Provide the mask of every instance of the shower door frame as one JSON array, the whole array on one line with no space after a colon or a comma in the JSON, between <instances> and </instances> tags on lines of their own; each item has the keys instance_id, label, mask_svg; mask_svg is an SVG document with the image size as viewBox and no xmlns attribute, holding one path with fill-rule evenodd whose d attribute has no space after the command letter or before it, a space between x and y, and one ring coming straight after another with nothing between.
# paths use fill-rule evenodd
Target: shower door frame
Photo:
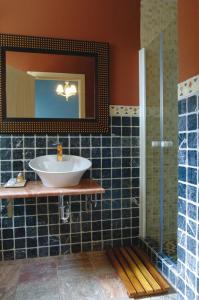
<instances>
[{"instance_id":1,"label":"shower door frame","mask_svg":"<svg viewBox=\"0 0 199 300\"><path fill-rule=\"evenodd\" d=\"M139 128L140 144L140 191L139 220L140 224L139 229L139 236L144 239L145 239L146 235L146 52L145 48L142 48L139 52L139 114L140 124Z\"/></svg>"},{"instance_id":2,"label":"shower door frame","mask_svg":"<svg viewBox=\"0 0 199 300\"><path fill-rule=\"evenodd\" d=\"M146 175L146 106L147 102L146 93L146 49L142 48L139 52L139 99L140 111L139 115L140 119L140 207L139 213L140 221L139 236L144 239L146 238ZM160 130L160 141L154 141L160 149L160 206L160 242L160 252L164 251L163 250L164 232L164 172L164 111L164 68L163 45L164 41L163 32L160 33L159 53L159 57L160 67L159 65L160 73Z\"/></svg>"}]
</instances>

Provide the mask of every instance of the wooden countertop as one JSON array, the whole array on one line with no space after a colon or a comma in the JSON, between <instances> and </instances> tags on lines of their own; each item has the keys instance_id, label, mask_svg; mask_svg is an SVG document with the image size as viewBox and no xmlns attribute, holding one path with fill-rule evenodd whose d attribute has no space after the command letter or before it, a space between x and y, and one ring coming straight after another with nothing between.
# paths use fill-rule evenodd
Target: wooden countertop
<instances>
[{"instance_id":1,"label":"wooden countertop","mask_svg":"<svg viewBox=\"0 0 199 300\"><path fill-rule=\"evenodd\" d=\"M101 194L105 192L104 188L103 188L96 182L92 180L88 179L82 179L79 184L79 185L73 187L63 188L46 187L40 182L42 181L28 181L25 187L15 188L8 188L0 187L0 199L7 199L37 197L53 196L66 195L78 195L97 194Z\"/></svg>"}]
</instances>

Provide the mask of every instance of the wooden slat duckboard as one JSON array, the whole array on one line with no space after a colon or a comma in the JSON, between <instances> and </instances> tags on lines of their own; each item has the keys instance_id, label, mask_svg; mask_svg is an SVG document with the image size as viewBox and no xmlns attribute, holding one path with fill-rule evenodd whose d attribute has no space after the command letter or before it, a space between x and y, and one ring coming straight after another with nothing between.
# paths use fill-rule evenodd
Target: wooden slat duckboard
<instances>
[{"instance_id":1,"label":"wooden slat duckboard","mask_svg":"<svg viewBox=\"0 0 199 300\"><path fill-rule=\"evenodd\" d=\"M130 298L137 298L139 297L155 295L167 293L170 287L168 283L152 264L149 259L142 250L134 247L123 247L123 248L108 250L107 254L113 266L116 270L127 290L127 292Z\"/></svg>"}]
</instances>

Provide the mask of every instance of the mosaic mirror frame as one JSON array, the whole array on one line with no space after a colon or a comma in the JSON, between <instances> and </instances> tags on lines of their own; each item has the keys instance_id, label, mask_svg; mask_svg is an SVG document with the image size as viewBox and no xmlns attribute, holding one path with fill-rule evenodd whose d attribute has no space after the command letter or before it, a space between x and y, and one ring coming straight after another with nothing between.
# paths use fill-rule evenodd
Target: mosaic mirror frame
<instances>
[{"instance_id":1,"label":"mosaic mirror frame","mask_svg":"<svg viewBox=\"0 0 199 300\"><path fill-rule=\"evenodd\" d=\"M0 34L0 133L38 133L103 133L107 133L108 129L109 107L108 103L109 97L109 44L99 42L74 40L55 38L31 36L27 36L6 34ZM45 119L7 118L6 115L6 51L21 51L41 53L90 56L95 57L95 118L89 119Z\"/></svg>"}]
</instances>

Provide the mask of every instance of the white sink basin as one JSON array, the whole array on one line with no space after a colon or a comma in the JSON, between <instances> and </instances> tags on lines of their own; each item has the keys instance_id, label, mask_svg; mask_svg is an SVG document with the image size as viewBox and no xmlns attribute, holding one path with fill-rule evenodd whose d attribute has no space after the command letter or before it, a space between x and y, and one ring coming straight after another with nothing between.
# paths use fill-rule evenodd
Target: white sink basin
<instances>
[{"instance_id":1,"label":"white sink basin","mask_svg":"<svg viewBox=\"0 0 199 300\"><path fill-rule=\"evenodd\" d=\"M44 156L36 157L29 162L29 166L35 171L40 178L43 184L48 187L66 187L78 185L82 176L85 172L85 171L91 167L91 161L85 158L79 156L67 155L63 155L63 161L57 161L57 155L48 155Z\"/></svg>"}]
</instances>

